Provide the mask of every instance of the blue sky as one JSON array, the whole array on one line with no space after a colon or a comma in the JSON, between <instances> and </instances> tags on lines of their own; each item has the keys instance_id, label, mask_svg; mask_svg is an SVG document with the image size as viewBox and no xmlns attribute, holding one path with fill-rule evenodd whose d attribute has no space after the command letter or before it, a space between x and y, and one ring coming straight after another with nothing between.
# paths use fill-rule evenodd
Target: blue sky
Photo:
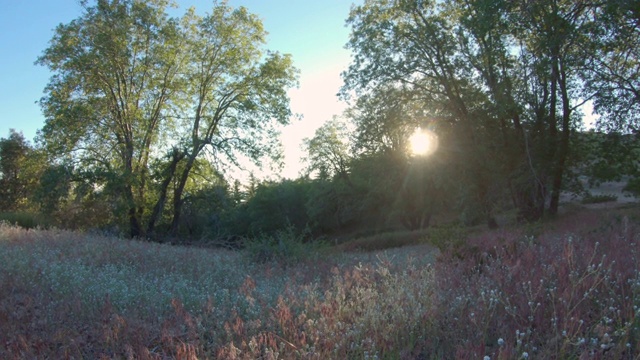
<instances>
[{"instance_id":1,"label":"blue sky","mask_svg":"<svg viewBox=\"0 0 640 360\"><path fill-rule=\"evenodd\" d=\"M303 154L299 147L303 138L312 136L315 129L332 116L341 113L345 106L335 96L341 84L340 74L349 64L349 53L344 48L350 31L344 25L353 0L228 0L231 7L244 6L262 18L265 28L269 33L267 49L292 54L295 65L300 71L300 88L290 91L292 111L303 115L303 119L283 129L283 138L286 166L281 175L292 178L296 176L301 167L299 159ZM40 98L51 74L44 67L33 65L36 59L48 45L55 27L61 23L66 23L81 15L81 9L77 0L0 0L0 137L8 136L10 127L22 132L27 139L34 139L37 130L43 126L44 118L36 101ZM194 6L198 12L203 13L211 9L213 2L209 0L179 0L178 14L182 14L188 7Z\"/></svg>"}]
</instances>

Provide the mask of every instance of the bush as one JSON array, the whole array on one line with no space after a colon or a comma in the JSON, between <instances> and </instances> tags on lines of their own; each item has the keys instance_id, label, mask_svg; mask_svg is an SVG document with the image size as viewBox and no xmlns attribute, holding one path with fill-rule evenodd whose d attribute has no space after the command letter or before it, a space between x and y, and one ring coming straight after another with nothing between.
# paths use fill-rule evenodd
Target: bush
<instances>
[{"instance_id":1,"label":"bush","mask_svg":"<svg viewBox=\"0 0 640 360\"><path fill-rule=\"evenodd\" d=\"M640 197L640 177L635 177L630 179L629 179L626 185L622 190L630 193L634 196L636 197Z\"/></svg>"},{"instance_id":2,"label":"bush","mask_svg":"<svg viewBox=\"0 0 640 360\"><path fill-rule=\"evenodd\" d=\"M0 213L0 222L4 222L27 229L44 228L50 227L49 221L42 216L38 214L31 213L25 212L9 212L5 213Z\"/></svg>"},{"instance_id":3,"label":"bush","mask_svg":"<svg viewBox=\"0 0 640 360\"><path fill-rule=\"evenodd\" d=\"M432 340L444 354L455 354L459 358L481 358L488 355L491 359L542 358L571 359L586 358L609 359L635 358L638 353L639 337L637 312L640 290L640 246L637 227L626 217L611 226L602 227L601 213L581 215L578 226L561 234L545 233L532 242L520 233L508 232L486 234L467 240L476 250L476 256L442 258L436 267L438 301L435 331L432 335ZM424 352L428 353L434 349L426 345ZM586 224L600 227L591 230Z\"/></svg>"},{"instance_id":4,"label":"bush","mask_svg":"<svg viewBox=\"0 0 640 360\"><path fill-rule=\"evenodd\" d=\"M458 225L450 225L446 226L432 227L428 232L428 239L429 243L438 248L442 252L459 249L465 244L468 235L466 229Z\"/></svg>"},{"instance_id":5,"label":"bush","mask_svg":"<svg viewBox=\"0 0 640 360\"><path fill-rule=\"evenodd\" d=\"M308 235L308 231L302 232L297 232L294 226L290 226L285 229L277 231L274 235L264 235L254 238L245 240L245 251L248 256L250 261L260 263L275 262L287 266L306 260L317 255L324 246L324 243L318 241L310 242L305 241Z\"/></svg>"}]
</instances>

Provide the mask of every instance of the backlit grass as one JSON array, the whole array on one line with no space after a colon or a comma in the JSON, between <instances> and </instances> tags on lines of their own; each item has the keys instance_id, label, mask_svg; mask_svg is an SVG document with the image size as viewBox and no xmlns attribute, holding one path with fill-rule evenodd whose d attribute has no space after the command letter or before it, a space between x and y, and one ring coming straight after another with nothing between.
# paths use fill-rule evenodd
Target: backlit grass
<instances>
[{"instance_id":1,"label":"backlit grass","mask_svg":"<svg viewBox=\"0 0 640 360\"><path fill-rule=\"evenodd\" d=\"M548 230L533 233L522 228L470 235L465 244L448 247L438 244L442 252L429 245L410 246L382 251L304 256L283 266L278 258L257 262L242 252L172 246L51 230L24 230L5 225L0 226L0 359L24 358L257 359L414 359L448 359L589 358L633 359L640 356L640 322L636 316L640 308L640 251L637 208L610 215L588 211L554 223Z\"/></svg>"}]
</instances>

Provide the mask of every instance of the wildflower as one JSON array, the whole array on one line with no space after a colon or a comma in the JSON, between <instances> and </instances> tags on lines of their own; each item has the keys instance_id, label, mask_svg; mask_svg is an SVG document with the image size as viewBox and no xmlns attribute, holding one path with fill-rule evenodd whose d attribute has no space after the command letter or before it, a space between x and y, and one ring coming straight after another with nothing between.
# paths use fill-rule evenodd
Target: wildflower
<instances>
[{"instance_id":1,"label":"wildflower","mask_svg":"<svg viewBox=\"0 0 640 360\"><path fill-rule=\"evenodd\" d=\"M529 355L528 352L523 352L522 354L522 358L527 359L528 359Z\"/></svg>"},{"instance_id":2,"label":"wildflower","mask_svg":"<svg viewBox=\"0 0 640 360\"><path fill-rule=\"evenodd\" d=\"M504 344L504 340L503 338L499 338L497 342L499 346L503 346Z\"/></svg>"},{"instance_id":3,"label":"wildflower","mask_svg":"<svg viewBox=\"0 0 640 360\"><path fill-rule=\"evenodd\" d=\"M490 360L492 359L488 356L484 356L483 360Z\"/></svg>"}]
</instances>

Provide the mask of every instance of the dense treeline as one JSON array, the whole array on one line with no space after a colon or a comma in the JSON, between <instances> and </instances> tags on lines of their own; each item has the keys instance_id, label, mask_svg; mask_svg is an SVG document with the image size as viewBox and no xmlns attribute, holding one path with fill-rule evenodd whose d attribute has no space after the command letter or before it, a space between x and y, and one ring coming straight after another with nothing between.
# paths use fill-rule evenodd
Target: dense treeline
<instances>
[{"instance_id":1,"label":"dense treeline","mask_svg":"<svg viewBox=\"0 0 640 360\"><path fill-rule=\"evenodd\" d=\"M102 230L155 239L234 239L292 228L316 236L400 228L413 230L428 227L436 218L497 227L496 214L514 208L520 221L534 221L558 211L561 190L580 191L579 173L596 182L630 177L628 188L638 194L640 87L640 3L636 1L475 1L369 0L353 8L346 23L352 28L348 46L353 55L340 96L351 105L345 113L329 121L305 142L308 169L296 180L232 182L227 172L243 155L261 165L281 157L275 124L286 124L291 116L286 91L296 84L297 74L290 56L265 50L265 32L259 19L244 8L234 9L222 2L203 18L191 10L178 19L166 15L167 1L102 1L84 5L83 16L57 28L49 47L37 61L54 72L41 103L47 121L34 146L14 131L0 141L1 205L2 212L39 214L38 221L69 228ZM428 130L438 145L428 156L411 155L409 139L417 128ZM598 132L585 130L581 105L590 101L599 117Z\"/></svg>"}]
</instances>

